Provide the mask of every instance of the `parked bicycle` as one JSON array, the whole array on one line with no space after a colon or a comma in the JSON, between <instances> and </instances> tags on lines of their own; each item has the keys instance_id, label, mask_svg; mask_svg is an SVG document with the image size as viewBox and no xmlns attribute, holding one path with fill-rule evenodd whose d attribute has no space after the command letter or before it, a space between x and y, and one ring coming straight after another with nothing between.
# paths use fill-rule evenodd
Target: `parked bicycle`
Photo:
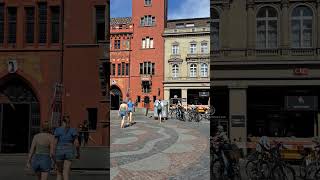
<instances>
[{"instance_id":1,"label":"parked bicycle","mask_svg":"<svg viewBox=\"0 0 320 180\"><path fill-rule=\"evenodd\" d=\"M220 144L218 143L220 142L213 138L210 138L210 143L211 147L210 149L211 153L210 160L211 175L212 179L219 180L241 180L240 168L239 161L240 155L240 151L236 145L232 144L222 143L224 144Z\"/></svg>"},{"instance_id":2,"label":"parked bicycle","mask_svg":"<svg viewBox=\"0 0 320 180\"><path fill-rule=\"evenodd\" d=\"M282 149L286 149L283 144L284 143L279 142L275 142L275 146L273 148L269 149L265 148L261 143L260 145L262 148L262 153L256 152L255 155L250 157L249 160L246 165L246 172L249 178L258 180L262 179L279 180L295 180L296 178L295 172L293 168L281 158L281 151Z\"/></svg>"},{"instance_id":3,"label":"parked bicycle","mask_svg":"<svg viewBox=\"0 0 320 180\"><path fill-rule=\"evenodd\" d=\"M302 154L303 156L299 170L300 170L300 177L307 180L308 179L320 180L320 144L317 144L314 148L314 150L310 150L310 151L305 150Z\"/></svg>"}]
</instances>

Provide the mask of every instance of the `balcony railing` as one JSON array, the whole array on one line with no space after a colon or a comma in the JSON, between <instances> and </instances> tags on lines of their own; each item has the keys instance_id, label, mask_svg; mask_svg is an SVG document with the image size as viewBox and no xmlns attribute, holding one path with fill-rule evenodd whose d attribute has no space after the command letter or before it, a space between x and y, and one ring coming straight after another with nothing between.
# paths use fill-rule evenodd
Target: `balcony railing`
<instances>
[{"instance_id":1,"label":"balcony railing","mask_svg":"<svg viewBox=\"0 0 320 180\"><path fill-rule=\"evenodd\" d=\"M189 53L188 55L187 53L187 58L209 58L210 56L210 54L208 53Z\"/></svg>"},{"instance_id":2,"label":"balcony railing","mask_svg":"<svg viewBox=\"0 0 320 180\"><path fill-rule=\"evenodd\" d=\"M200 81L198 80L206 81L210 82L210 77L208 74L208 77L166 77L165 80L172 81Z\"/></svg>"},{"instance_id":3,"label":"balcony railing","mask_svg":"<svg viewBox=\"0 0 320 180\"><path fill-rule=\"evenodd\" d=\"M218 57L228 56L237 57L259 57L278 56L319 56L320 54L320 49L312 48L292 48L286 49L280 48L278 49L228 49L212 50L210 53L211 57L215 58Z\"/></svg>"},{"instance_id":4,"label":"balcony railing","mask_svg":"<svg viewBox=\"0 0 320 180\"><path fill-rule=\"evenodd\" d=\"M170 57L170 59L179 58L181 58L181 55L179 54L171 54Z\"/></svg>"}]
</instances>

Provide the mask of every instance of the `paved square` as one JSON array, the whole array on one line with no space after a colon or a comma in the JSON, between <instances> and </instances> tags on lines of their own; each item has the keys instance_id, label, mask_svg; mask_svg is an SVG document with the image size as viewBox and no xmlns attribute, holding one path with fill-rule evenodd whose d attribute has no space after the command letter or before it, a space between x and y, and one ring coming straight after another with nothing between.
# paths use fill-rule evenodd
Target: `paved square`
<instances>
[{"instance_id":1,"label":"paved square","mask_svg":"<svg viewBox=\"0 0 320 180\"><path fill-rule=\"evenodd\" d=\"M134 120L138 123L123 129L120 128L120 120L116 110L111 113L111 152L110 156L111 160L111 179L115 180L130 179L151 179L155 180L159 179L210 179L209 156L209 140L210 128L207 123L184 122L171 119L167 120L160 124L158 120L154 120L154 118L149 116L147 117L141 114L134 114Z\"/></svg>"}]
</instances>

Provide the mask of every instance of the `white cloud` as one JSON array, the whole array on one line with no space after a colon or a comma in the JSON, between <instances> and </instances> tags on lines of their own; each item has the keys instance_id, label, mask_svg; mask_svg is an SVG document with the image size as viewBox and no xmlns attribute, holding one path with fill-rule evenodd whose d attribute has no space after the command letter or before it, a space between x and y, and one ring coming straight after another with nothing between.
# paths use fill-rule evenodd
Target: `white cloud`
<instances>
[{"instance_id":1,"label":"white cloud","mask_svg":"<svg viewBox=\"0 0 320 180\"><path fill-rule=\"evenodd\" d=\"M210 0L183 0L183 3L179 4L182 5L178 7L174 12L170 12L168 19L176 19L191 18L210 17Z\"/></svg>"}]
</instances>

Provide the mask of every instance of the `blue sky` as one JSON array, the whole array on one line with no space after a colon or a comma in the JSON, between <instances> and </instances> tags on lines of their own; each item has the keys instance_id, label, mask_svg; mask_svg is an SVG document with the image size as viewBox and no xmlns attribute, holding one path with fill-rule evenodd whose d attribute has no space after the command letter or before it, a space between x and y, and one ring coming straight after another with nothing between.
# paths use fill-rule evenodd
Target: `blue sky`
<instances>
[{"instance_id":1,"label":"blue sky","mask_svg":"<svg viewBox=\"0 0 320 180\"><path fill-rule=\"evenodd\" d=\"M168 19L177 19L190 18L209 17L210 15L210 0L168 0ZM131 16L132 12L131 8L132 4L132 1L137 1L135 0L110 0L110 11L111 17L127 17Z\"/></svg>"}]
</instances>

